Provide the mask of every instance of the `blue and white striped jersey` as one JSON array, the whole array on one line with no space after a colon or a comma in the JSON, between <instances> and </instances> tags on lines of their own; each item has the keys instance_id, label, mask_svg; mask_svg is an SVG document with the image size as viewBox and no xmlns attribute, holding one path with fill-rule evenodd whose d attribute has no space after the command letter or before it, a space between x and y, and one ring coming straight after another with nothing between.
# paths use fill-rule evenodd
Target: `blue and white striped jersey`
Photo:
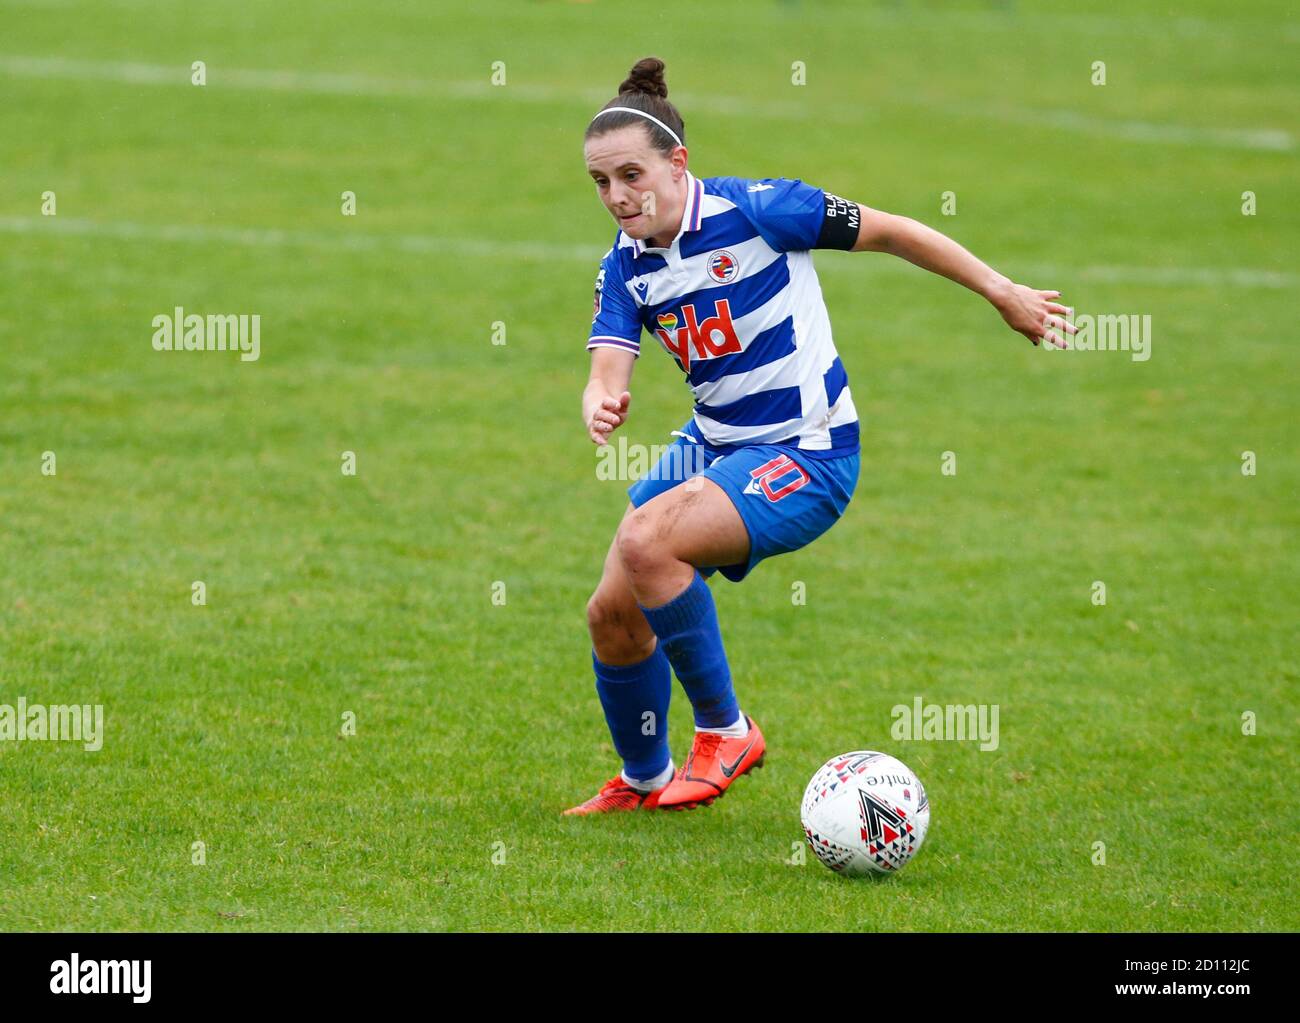
<instances>
[{"instance_id":1,"label":"blue and white striped jersey","mask_svg":"<svg viewBox=\"0 0 1300 1023\"><path fill-rule=\"evenodd\" d=\"M687 201L679 233L668 248L651 248L619 231L615 243L602 260L595 287L594 317L587 349L608 345L639 354L642 327L654 334L683 370L696 402L689 431L718 448L769 443L791 444L815 457L833 457L858 452L858 419L844 369L833 342L831 328L810 250L814 248L850 249L858 234L859 207L796 179L696 178L687 171Z\"/></svg>"}]
</instances>

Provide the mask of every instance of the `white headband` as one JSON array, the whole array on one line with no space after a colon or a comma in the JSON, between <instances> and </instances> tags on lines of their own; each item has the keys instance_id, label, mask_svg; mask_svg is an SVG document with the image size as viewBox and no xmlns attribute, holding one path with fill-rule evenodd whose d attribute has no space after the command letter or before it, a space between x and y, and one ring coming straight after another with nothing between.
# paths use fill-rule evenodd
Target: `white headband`
<instances>
[{"instance_id":1,"label":"white headband","mask_svg":"<svg viewBox=\"0 0 1300 1023\"><path fill-rule=\"evenodd\" d=\"M606 108L592 118L592 123L598 117L605 113L614 112L627 112L635 114L645 118L655 123L665 130L676 142L680 146L684 145L676 133L663 122L650 114L643 111L632 108L620 106Z\"/></svg>"}]
</instances>

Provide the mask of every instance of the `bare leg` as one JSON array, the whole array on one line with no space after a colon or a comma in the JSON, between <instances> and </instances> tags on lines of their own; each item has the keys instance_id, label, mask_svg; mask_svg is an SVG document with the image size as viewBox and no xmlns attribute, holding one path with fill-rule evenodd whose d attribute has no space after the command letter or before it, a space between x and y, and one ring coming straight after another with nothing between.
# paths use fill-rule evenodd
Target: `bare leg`
<instances>
[{"instance_id":1,"label":"bare leg","mask_svg":"<svg viewBox=\"0 0 1300 1023\"><path fill-rule=\"evenodd\" d=\"M608 665L626 665L640 662L654 653L657 640L639 607L618 552L618 538L617 533L608 551L601 580L587 605L588 626L596 656ZM629 504L623 522L634 513L633 506Z\"/></svg>"},{"instance_id":2,"label":"bare leg","mask_svg":"<svg viewBox=\"0 0 1300 1023\"><path fill-rule=\"evenodd\" d=\"M640 507L625 514L614 543L636 602L647 608L660 607L677 597L693 582L696 566L725 565L745 562L749 555L749 536L742 519L726 492L711 480L701 477L697 487L689 482L662 493Z\"/></svg>"}]
</instances>

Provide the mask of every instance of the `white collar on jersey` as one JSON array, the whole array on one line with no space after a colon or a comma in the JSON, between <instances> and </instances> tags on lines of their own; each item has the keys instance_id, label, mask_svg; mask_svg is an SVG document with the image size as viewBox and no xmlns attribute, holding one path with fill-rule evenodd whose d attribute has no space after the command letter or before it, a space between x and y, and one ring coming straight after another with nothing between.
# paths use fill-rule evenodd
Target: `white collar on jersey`
<instances>
[{"instance_id":1,"label":"white collar on jersey","mask_svg":"<svg viewBox=\"0 0 1300 1023\"><path fill-rule=\"evenodd\" d=\"M686 173L687 189L686 203L684 208L681 225L677 234L667 248L671 248L685 232L699 230L702 223L702 210L703 184L687 170ZM628 239L634 247L634 255L638 256L647 251L665 251L661 249L648 249L643 239Z\"/></svg>"}]
</instances>

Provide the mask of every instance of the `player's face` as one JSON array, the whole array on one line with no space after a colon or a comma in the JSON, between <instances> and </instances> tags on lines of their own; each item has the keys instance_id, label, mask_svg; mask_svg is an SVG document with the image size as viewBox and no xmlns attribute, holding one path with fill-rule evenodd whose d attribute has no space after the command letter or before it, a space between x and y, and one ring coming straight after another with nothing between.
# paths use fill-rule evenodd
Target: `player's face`
<instances>
[{"instance_id":1,"label":"player's face","mask_svg":"<svg viewBox=\"0 0 1300 1023\"><path fill-rule=\"evenodd\" d=\"M674 234L680 223L684 201L678 193L683 190L687 151L684 147L676 147L668 157L650 147L647 132L635 124L588 140L584 149L588 171L595 182L600 199L622 229L630 238L647 239L663 234Z\"/></svg>"}]
</instances>

